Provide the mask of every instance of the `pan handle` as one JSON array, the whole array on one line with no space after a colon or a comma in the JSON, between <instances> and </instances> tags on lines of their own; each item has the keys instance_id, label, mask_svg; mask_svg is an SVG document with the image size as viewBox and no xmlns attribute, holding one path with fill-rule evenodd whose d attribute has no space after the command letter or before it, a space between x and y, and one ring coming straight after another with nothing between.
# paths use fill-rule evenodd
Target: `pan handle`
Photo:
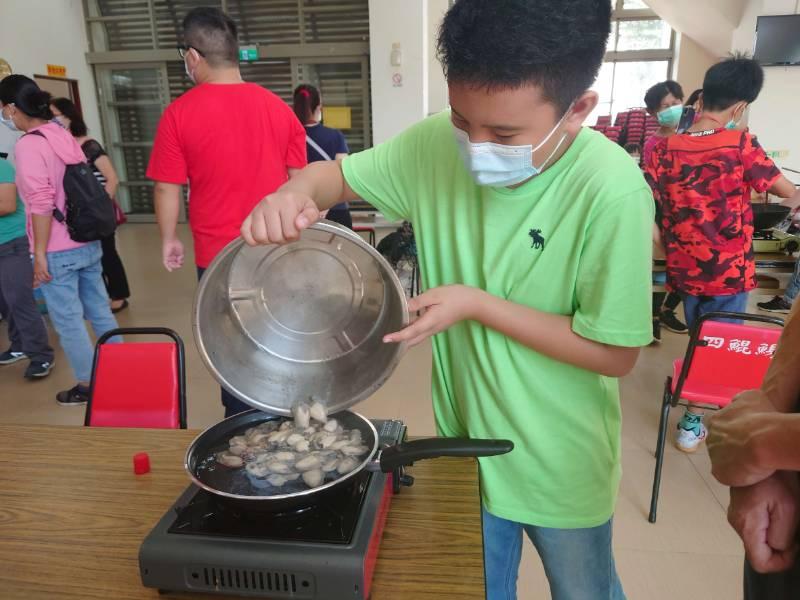
<instances>
[{"instance_id":1,"label":"pan handle","mask_svg":"<svg viewBox=\"0 0 800 600\"><path fill-rule=\"evenodd\" d=\"M380 467L383 472L390 472L397 468L410 465L419 460L435 458L444 456L455 457L485 457L505 454L514 449L514 443L508 440L457 438L426 438L417 440L408 441L383 449L380 456Z\"/></svg>"}]
</instances>

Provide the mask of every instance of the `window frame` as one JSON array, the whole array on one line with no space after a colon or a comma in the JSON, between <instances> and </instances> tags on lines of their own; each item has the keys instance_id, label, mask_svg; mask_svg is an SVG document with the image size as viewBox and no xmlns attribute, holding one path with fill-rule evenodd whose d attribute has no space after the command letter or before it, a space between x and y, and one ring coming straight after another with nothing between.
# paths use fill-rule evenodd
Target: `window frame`
<instances>
[{"instance_id":1,"label":"window frame","mask_svg":"<svg viewBox=\"0 0 800 600\"><path fill-rule=\"evenodd\" d=\"M665 49L645 50L628 50L620 51L616 50L619 40L621 22L626 22L648 20L663 20L656 12L650 9L623 9L624 0L613 0L612 7L612 22L616 24L613 28L614 42L609 46L614 49L607 51L604 56L603 63L610 63L614 65L611 84L611 96L607 101L610 108L614 107L616 82L616 64L627 62L667 62L667 77L671 76L674 67L675 49L677 36L675 30L671 28L669 48Z\"/></svg>"}]
</instances>

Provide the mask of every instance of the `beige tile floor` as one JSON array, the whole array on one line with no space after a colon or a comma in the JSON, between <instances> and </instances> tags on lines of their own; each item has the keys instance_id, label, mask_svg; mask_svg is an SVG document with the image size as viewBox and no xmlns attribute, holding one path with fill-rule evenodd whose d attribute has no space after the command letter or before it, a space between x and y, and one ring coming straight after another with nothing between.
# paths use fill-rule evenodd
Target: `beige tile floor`
<instances>
[{"instance_id":1,"label":"beige tile floor","mask_svg":"<svg viewBox=\"0 0 800 600\"><path fill-rule=\"evenodd\" d=\"M709 600L732 600L741 597L740 582L742 552L738 539L726 524L727 491L710 477L708 456L704 449L689 457L669 447L664 468L659 520L655 526L646 521L653 466L660 390L671 360L682 353L687 337L665 333L663 345L644 349L635 371L622 381L624 423L623 434L623 476L615 522L615 547L618 566L629 599L634 600L664 600L687 596ZM118 315L121 326L163 325L177 330L187 343L187 371L189 427L202 428L222 418L217 386L202 365L191 340L190 313L195 285L194 269L190 267L168 274L161 265L157 230L154 225L128 224L119 231L118 247L127 267L133 293L130 309ZM59 348L54 372L46 381L28 382L22 378L24 363L0 368L0 423L82 424L83 409L59 407L54 400L55 393L74 384L66 360ZM429 386L431 349L425 346L411 350L390 380L376 395L357 408L367 416L403 418L414 436L434 434ZM526 543L520 577L520 600L549 599L543 572L530 544ZM0 348L7 348L5 324L0 324ZM181 235L189 245L188 232L183 228Z\"/></svg>"}]
</instances>

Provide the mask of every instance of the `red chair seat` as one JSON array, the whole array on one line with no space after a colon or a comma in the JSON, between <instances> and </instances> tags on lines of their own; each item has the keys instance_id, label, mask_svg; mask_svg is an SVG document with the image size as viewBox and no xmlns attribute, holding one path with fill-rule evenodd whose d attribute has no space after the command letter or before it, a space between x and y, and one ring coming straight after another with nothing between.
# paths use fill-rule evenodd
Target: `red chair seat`
<instances>
[{"instance_id":1,"label":"red chair seat","mask_svg":"<svg viewBox=\"0 0 800 600\"><path fill-rule=\"evenodd\" d=\"M99 344L88 426L156 428L180 428L180 401L178 359L178 348L175 343L154 342Z\"/></svg>"},{"instance_id":2,"label":"red chair seat","mask_svg":"<svg viewBox=\"0 0 800 600\"><path fill-rule=\"evenodd\" d=\"M717 406L721 408L727 406L737 394L745 390L736 387L695 381L688 378L683 387L680 398L691 403L713 405ZM676 385L684 362L683 359L676 359L673 364L672 385L671 392L675 392Z\"/></svg>"}]
</instances>

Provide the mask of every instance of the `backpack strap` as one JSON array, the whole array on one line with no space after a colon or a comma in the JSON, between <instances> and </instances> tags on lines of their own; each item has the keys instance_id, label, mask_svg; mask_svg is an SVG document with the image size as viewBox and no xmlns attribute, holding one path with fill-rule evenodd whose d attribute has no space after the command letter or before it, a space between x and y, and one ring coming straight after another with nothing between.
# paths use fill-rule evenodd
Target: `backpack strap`
<instances>
[{"instance_id":1,"label":"backpack strap","mask_svg":"<svg viewBox=\"0 0 800 600\"><path fill-rule=\"evenodd\" d=\"M322 156L324 160L329 161L333 160L328 153L323 150L321 146L314 141L311 137L307 135L306 138L307 143Z\"/></svg>"}]
</instances>

